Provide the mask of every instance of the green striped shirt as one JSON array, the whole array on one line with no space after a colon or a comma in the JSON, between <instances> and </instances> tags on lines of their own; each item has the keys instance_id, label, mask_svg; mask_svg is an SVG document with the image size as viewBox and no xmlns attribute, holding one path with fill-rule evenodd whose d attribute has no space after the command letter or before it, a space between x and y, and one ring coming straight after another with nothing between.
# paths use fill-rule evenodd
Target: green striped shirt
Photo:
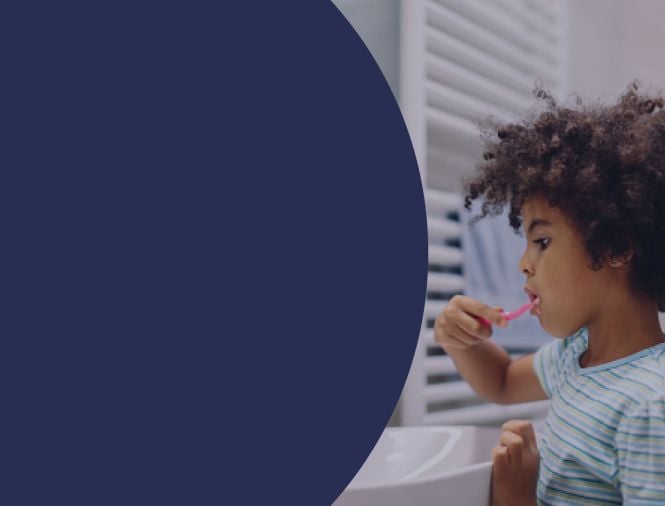
<instances>
[{"instance_id":1,"label":"green striped shirt","mask_svg":"<svg viewBox=\"0 0 665 506\"><path fill-rule=\"evenodd\" d=\"M665 504L665 342L619 360L593 367L581 368L578 359L587 348L588 338L586 327L572 336L548 343L537 351L534 358L534 369L544 390L552 402L539 442L541 459L537 496L539 504Z\"/></svg>"}]
</instances>

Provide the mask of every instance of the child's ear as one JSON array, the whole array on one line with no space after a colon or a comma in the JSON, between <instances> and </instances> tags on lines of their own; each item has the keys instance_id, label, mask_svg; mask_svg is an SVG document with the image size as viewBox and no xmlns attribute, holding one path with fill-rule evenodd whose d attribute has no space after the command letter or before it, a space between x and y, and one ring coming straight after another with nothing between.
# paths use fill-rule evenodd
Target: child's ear
<instances>
[{"instance_id":1,"label":"child's ear","mask_svg":"<svg viewBox=\"0 0 665 506\"><path fill-rule=\"evenodd\" d=\"M634 253L632 249L622 255L611 255L608 262L610 267L621 267L627 264L632 260Z\"/></svg>"}]
</instances>

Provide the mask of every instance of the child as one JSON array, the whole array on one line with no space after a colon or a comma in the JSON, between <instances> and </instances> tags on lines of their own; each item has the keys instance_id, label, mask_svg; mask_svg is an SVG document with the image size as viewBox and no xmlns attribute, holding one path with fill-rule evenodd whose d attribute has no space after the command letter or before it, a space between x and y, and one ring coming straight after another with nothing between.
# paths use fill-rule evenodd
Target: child
<instances>
[{"instance_id":1,"label":"child","mask_svg":"<svg viewBox=\"0 0 665 506\"><path fill-rule=\"evenodd\" d=\"M538 449L530 422L508 421L493 454L493 504L665 504L665 345L657 310L665 308L665 115L663 98L643 95L634 82L613 106L563 107L540 87L535 94L545 102L545 110L521 122L499 126L497 139L487 141L483 162L465 188L465 207L470 210L471 200L483 197L481 218L509 208L509 223L516 232L523 227L527 245L518 267L525 276L525 292L536 304L532 311L546 332L557 338L534 353L514 360L491 340L492 328L479 322L479 317L502 327L507 325L499 309L464 296L455 296L437 318L434 335L477 393L488 400L503 404L552 399Z\"/></svg>"}]
</instances>

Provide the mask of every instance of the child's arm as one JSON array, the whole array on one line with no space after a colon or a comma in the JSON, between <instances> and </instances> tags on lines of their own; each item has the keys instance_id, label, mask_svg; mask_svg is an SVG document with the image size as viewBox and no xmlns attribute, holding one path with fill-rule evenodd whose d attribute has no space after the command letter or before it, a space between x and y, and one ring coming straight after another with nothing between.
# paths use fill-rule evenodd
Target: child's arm
<instances>
[{"instance_id":1,"label":"child's arm","mask_svg":"<svg viewBox=\"0 0 665 506\"><path fill-rule=\"evenodd\" d=\"M491 322L502 326L506 326L499 309L490 307L480 302L465 296L454 296L438 318L435 325L435 339L445 350L455 363L459 372L479 396L493 402L504 404L543 400L547 397L540 384L533 367L533 354L513 360L502 348L489 340L492 334L492 328L482 324L475 317L480 316Z\"/></svg>"},{"instance_id":2,"label":"child's arm","mask_svg":"<svg viewBox=\"0 0 665 506\"><path fill-rule=\"evenodd\" d=\"M465 350L446 349L447 353L451 356L456 365L459 372L472 387L477 394L487 400L501 404L511 404L548 399L533 369L533 354L528 355L512 360L504 350L491 341L486 341L472 348Z\"/></svg>"}]
</instances>

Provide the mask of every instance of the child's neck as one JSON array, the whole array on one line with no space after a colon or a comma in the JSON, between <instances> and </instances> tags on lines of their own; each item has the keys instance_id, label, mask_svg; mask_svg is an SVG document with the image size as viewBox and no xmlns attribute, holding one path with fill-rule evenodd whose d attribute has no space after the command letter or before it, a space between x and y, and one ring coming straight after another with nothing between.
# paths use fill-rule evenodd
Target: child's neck
<instances>
[{"instance_id":1,"label":"child's neck","mask_svg":"<svg viewBox=\"0 0 665 506\"><path fill-rule=\"evenodd\" d=\"M603 311L587 325L588 333L588 349L580 358L580 366L585 367L596 366L626 357L665 341L659 322L657 304L630 295L610 301L603 307Z\"/></svg>"}]
</instances>

